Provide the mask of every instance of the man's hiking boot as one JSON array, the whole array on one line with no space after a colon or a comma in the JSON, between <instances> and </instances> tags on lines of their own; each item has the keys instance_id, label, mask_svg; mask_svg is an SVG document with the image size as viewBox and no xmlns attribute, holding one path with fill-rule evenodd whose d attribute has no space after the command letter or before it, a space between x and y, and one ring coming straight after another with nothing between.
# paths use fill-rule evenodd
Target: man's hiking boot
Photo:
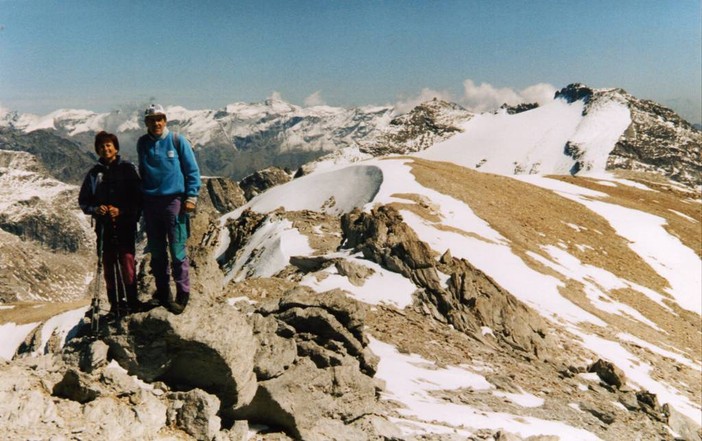
<instances>
[{"instance_id":1,"label":"man's hiking boot","mask_svg":"<svg viewBox=\"0 0 702 441\"><path fill-rule=\"evenodd\" d=\"M139 299L137 289L135 285L127 286L126 300L127 314L130 314L142 312L145 310L145 303L142 303Z\"/></svg>"},{"instance_id":2,"label":"man's hiking boot","mask_svg":"<svg viewBox=\"0 0 702 441\"><path fill-rule=\"evenodd\" d=\"M177 315L181 314L184 310L183 306L176 302L172 302L169 306L169 311L174 314Z\"/></svg>"},{"instance_id":3,"label":"man's hiking boot","mask_svg":"<svg viewBox=\"0 0 702 441\"><path fill-rule=\"evenodd\" d=\"M189 292L178 292L176 296L176 302L184 307L186 306L189 300L190 294Z\"/></svg>"},{"instance_id":4,"label":"man's hiking boot","mask_svg":"<svg viewBox=\"0 0 702 441\"><path fill-rule=\"evenodd\" d=\"M176 296L176 300L170 304L170 311L176 315L181 314L184 310L189 300L189 296L190 296L189 292L178 292Z\"/></svg>"}]
</instances>

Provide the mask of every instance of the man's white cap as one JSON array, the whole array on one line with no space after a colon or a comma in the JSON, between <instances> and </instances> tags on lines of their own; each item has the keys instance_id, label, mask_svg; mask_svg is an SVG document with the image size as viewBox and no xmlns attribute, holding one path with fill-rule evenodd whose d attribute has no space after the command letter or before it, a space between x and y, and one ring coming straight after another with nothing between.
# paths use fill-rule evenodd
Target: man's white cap
<instances>
[{"instance_id":1,"label":"man's white cap","mask_svg":"<svg viewBox=\"0 0 702 441\"><path fill-rule=\"evenodd\" d=\"M157 104L152 104L148 107L147 107L144 113L144 117L146 118L152 116L163 115L165 118L166 114L164 109L161 105Z\"/></svg>"}]
</instances>

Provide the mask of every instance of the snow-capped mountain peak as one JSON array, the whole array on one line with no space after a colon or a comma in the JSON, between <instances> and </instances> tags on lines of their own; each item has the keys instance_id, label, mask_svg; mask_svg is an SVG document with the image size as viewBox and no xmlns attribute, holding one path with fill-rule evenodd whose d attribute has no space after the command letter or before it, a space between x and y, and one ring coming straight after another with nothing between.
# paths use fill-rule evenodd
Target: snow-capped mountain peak
<instances>
[{"instance_id":1,"label":"snow-capped mountain peak","mask_svg":"<svg viewBox=\"0 0 702 441\"><path fill-rule=\"evenodd\" d=\"M669 109L647 100L640 100L619 89L593 89L575 82L556 92L553 101L539 106L525 105L477 115L451 103L435 100L422 103L407 113L398 115L392 107L370 106L346 109L327 106L301 107L286 102L275 96L258 103L232 103L219 110L189 110L181 106L167 107L171 128L186 135L198 151L205 174L230 176L239 179L261 168L261 164L296 168L326 154L346 148L356 149L373 156L420 152L442 141L440 148L459 151L463 165L496 173L511 174L591 174L616 169L660 172L687 185L702 185L702 170L699 164L701 137L699 132ZM42 117L8 112L0 120L0 124L25 131L49 129L83 144L86 151L93 151L88 138L100 128L116 132L124 140L124 155L133 155L135 139L144 129L139 110L98 114L83 110L63 109Z\"/></svg>"}]
</instances>

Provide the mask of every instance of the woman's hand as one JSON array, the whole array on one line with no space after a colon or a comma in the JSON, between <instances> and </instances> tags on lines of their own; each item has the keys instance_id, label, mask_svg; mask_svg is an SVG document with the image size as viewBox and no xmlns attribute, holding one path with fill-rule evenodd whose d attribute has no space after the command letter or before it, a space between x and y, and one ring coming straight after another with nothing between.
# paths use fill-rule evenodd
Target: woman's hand
<instances>
[{"instance_id":1,"label":"woman's hand","mask_svg":"<svg viewBox=\"0 0 702 441\"><path fill-rule=\"evenodd\" d=\"M115 219L120 215L120 211L119 208L112 206L108 206L108 213L110 217L114 220Z\"/></svg>"},{"instance_id":2,"label":"woman's hand","mask_svg":"<svg viewBox=\"0 0 702 441\"><path fill-rule=\"evenodd\" d=\"M113 219L115 219L120 215L120 211L117 207L109 205L101 205L99 206L98 206L96 210L95 209L96 214L101 216L108 215Z\"/></svg>"}]
</instances>

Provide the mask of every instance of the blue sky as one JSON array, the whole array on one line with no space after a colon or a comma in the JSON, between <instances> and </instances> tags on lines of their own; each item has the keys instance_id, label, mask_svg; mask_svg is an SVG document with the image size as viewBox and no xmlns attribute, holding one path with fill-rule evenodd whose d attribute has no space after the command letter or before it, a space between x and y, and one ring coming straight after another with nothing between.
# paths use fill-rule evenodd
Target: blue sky
<instances>
[{"instance_id":1,"label":"blue sky","mask_svg":"<svg viewBox=\"0 0 702 441\"><path fill-rule=\"evenodd\" d=\"M59 108L79 108L101 111L141 104L153 99L166 105L181 105L188 108L221 108L233 102L257 102L274 95L298 105L326 104L334 106L410 104L433 95L468 106L485 110L498 101L532 97L536 91L544 95L575 81L597 88L620 87L640 98L652 99L673 108L691 122L701 122L702 57L700 0L551 0L418 1L404 0L346 1L271 1L0 0L0 108L44 114Z\"/></svg>"}]
</instances>

